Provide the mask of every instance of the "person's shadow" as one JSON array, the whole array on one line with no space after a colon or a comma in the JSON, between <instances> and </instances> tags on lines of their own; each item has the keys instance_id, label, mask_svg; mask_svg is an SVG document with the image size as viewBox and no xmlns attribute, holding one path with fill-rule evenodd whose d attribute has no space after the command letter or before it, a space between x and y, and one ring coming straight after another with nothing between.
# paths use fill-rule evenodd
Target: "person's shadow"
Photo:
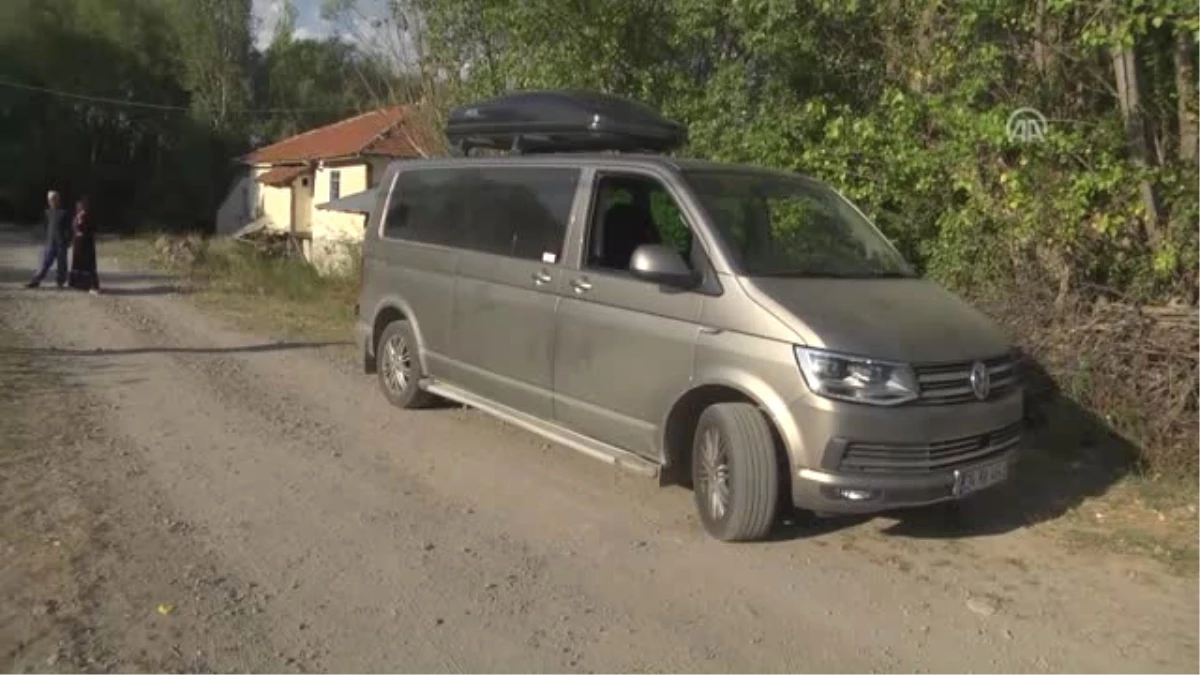
<instances>
[{"instance_id":1,"label":"person's shadow","mask_svg":"<svg viewBox=\"0 0 1200 675\"><path fill-rule=\"evenodd\" d=\"M330 347L344 347L354 343L347 341L279 341L226 347L204 347L162 346L118 348L74 349L47 347L25 348L0 348L0 355L11 354L31 356L39 359L54 358L107 358L145 354L245 354L279 352L301 350L312 350Z\"/></svg>"},{"instance_id":2,"label":"person's shadow","mask_svg":"<svg viewBox=\"0 0 1200 675\"><path fill-rule=\"evenodd\" d=\"M123 272L107 272L100 270L101 292L113 295L157 295L181 292L186 292L174 282L174 278L166 274ZM21 268L0 264L0 285L19 284L23 285L32 279L36 271L35 267ZM54 286L56 277L53 269L42 282L43 287Z\"/></svg>"},{"instance_id":3,"label":"person's shadow","mask_svg":"<svg viewBox=\"0 0 1200 675\"><path fill-rule=\"evenodd\" d=\"M101 294L119 297L140 297L170 295L185 295L193 292L187 286L168 284L155 284L147 286L120 286L116 287L106 286L101 289Z\"/></svg>"},{"instance_id":4,"label":"person's shadow","mask_svg":"<svg viewBox=\"0 0 1200 675\"><path fill-rule=\"evenodd\" d=\"M9 266L0 266L0 284L7 285L26 284L32 279L37 271L36 267L41 262L40 257L33 266L26 268L17 268ZM53 285L55 281L55 273L52 269L47 275L47 279L43 280L43 285Z\"/></svg>"}]
</instances>

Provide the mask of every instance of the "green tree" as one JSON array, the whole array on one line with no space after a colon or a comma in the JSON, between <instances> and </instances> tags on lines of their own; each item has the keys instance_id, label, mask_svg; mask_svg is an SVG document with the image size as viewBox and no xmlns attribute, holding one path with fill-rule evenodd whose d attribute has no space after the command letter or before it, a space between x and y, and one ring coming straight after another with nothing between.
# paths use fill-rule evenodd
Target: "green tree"
<instances>
[{"instance_id":1,"label":"green tree","mask_svg":"<svg viewBox=\"0 0 1200 675\"><path fill-rule=\"evenodd\" d=\"M210 222L236 171L234 159L249 149L252 141L271 141L374 107L395 76L385 63L345 42L296 40L286 30L263 55L252 49L251 0L6 0L0 3L0 161L0 197L18 217L36 217L46 188L54 184L72 194L89 192L107 227L131 227L148 221L160 226L202 227Z\"/></svg>"},{"instance_id":2,"label":"green tree","mask_svg":"<svg viewBox=\"0 0 1200 675\"><path fill-rule=\"evenodd\" d=\"M635 97L688 124L688 154L802 171L829 181L864 208L919 268L955 286L976 289L1011 278L1017 272L1047 277L1063 294L1103 286L1140 299L1195 295L1197 183L1194 80L1197 21L1195 7L1173 0L1099 4L1082 0L968 0L950 5L932 0L893 0L888 2L663 0L658 2L515 0L413 0L405 3L425 27L426 57L443 76L454 102L489 96L514 88L584 87ZM1050 131L1044 143L1021 144L1006 138L1008 114L1029 105L1050 118Z\"/></svg>"}]
</instances>

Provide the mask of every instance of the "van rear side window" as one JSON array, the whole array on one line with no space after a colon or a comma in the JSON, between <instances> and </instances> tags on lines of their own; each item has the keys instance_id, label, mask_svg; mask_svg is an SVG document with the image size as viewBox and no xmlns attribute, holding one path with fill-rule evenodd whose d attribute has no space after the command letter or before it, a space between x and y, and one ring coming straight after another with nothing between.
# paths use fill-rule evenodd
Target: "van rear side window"
<instances>
[{"instance_id":1,"label":"van rear side window","mask_svg":"<svg viewBox=\"0 0 1200 675\"><path fill-rule=\"evenodd\" d=\"M455 193L462 171L454 169L432 169L401 172L397 177L384 223L383 236L387 238L448 246L458 246L461 238L457 232L462 225L464 205Z\"/></svg>"},{"instance_id":2,"label":"van rear side window","mask_svg":"<svg viewBox=\"0 0 1200 675\"><path fill-rule=\"evenodd\" d=\"M552 167L469 167L410 171L398 175L384 228L384 237L465 249L523 259L543 261L546 253L560 259L580 174L580 169Z\"/></svg>"}]
</instances>

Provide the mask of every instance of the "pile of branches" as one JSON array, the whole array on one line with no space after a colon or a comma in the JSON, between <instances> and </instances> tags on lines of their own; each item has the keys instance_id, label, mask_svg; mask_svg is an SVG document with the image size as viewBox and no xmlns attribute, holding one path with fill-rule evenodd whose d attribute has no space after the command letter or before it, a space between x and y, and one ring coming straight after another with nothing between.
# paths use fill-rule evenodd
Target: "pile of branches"
<instances>
[{"instance_id":1,"label":"pile of branches","mask_svg":"<svg viewBox=\"0 0 1200 675\"><path fill-rule=\"evenodd\" d=\"M250 247L261 257L271 259L297 258L302 257L302 252L298 241L288 233L264 228L249 232L237 238L237 241Z\"/></svg>"},{"instance_id":2,"label":"pile of branches","mask_svg":"<svg viewBox=\"0 0 1200 675\"><path fill-rule=\"evenodd\" d=\"M202 256L207 246L207 242L202 236L193 234L184 236L174 236L162 235L157 238L153 245L155 255L159 262L179 267L186 268L193 266Z\"/></svg>"},{"instance_id":3,"label":"pile of branches","mask_svg":"<svg viewBox=\"0 0 1200 675\"><path fill-rule=\"evenodd\" d=\"M1005 326L1032 359L1030 383L1035 407L1047 412L1040 420L1048 425L1081 424L1081 419L1062 419L1062 412L1069 409L1088 417L1088 424L1108 435L1109 439L1087 439L1087 443L1118 442L1129 448L1132 462L1151 476L1195 480L1198 473L1197 430L1200 425L1198 398L1200 383L1200 313L1190 305L1148 306L1116 301L1102 296L1081 294L1056 303L1045 285L1023 284L1018 288L979 302L986 311Z\"/></svg>"}]
</instances>

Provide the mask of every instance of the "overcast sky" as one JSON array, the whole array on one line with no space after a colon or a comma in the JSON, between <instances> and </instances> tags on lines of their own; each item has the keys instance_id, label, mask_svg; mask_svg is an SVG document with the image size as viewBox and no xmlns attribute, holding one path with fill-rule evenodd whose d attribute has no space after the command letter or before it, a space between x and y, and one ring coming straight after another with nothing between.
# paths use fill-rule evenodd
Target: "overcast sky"
<instances>
[{"instance_id":1,"label":"overcast sky","mask_svg":"<svg viewBox=\"0 0 1200 675\"><path fill-rule=\"evenodd\" d=\"M333 31L333 25L321 18L320 12L321 0L292 0L297 10L296 36L300 38L322 38L330 36ZM283 0L253 0L254 15L258 20L256 39L256 45L262 50L269 44L278 21L282 14Z\"/></svg>"},{"instance_id":2,"label":"overcast sky","mask_svg":"<svg viewBox=\"0 0 1200 675\"><path fill-rule=\"evenodd\" d=\"M388 16L387 0L357 0L355 13L348 17L350 23L339 26L322 18L321 13L322 0L291 0L296 9L296 21L295 36L301 39L322 39L336 35L357 45L367 51L384 56L403 68L410 64L414 58L413 45L408 35L399 35L386 29L382 30L370 25L375 18ZM256 23L255 44L261 51L269 45L282 14L285 0L252 0Z\"/></svg>"}]
</instances>

